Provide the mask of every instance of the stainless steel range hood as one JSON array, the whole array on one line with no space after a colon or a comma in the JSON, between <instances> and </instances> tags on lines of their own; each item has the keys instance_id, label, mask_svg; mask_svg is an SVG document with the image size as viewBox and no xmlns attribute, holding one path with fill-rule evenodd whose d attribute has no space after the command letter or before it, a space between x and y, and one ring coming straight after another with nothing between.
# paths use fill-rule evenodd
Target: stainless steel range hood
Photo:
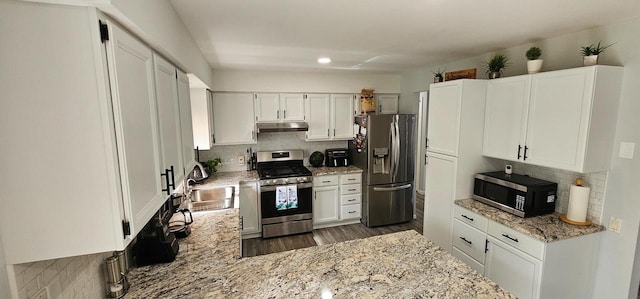
<instances>
[{"instance_id":1,"label":"stainless steel range hood","mask_svg":"<svg viewBox=\"0 0 640 299\"><path fill-rule=\"evenodd\" d=\"M257 133L282 132L293 132L308 131L309 125L305 122L289 122L277 123L257 123Z\"/></svg>"}]
</instances>

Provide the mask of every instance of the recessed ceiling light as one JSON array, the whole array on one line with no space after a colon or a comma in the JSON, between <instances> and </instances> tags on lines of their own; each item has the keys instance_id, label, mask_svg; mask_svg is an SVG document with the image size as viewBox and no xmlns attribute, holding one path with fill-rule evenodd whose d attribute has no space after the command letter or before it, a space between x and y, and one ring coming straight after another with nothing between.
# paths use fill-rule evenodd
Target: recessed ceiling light
<instances>
[{"instance_id":1,"label":"recessed ceiling light","mask_svg":"<svg viewBox=\"0 0 640 299\"><path fill-rule=\"evenodd\" d=\"M318 63L325 64L327 64L331 62L331 59L326 57L322 57L317 59Z\"/></svg>"}]
</instances>

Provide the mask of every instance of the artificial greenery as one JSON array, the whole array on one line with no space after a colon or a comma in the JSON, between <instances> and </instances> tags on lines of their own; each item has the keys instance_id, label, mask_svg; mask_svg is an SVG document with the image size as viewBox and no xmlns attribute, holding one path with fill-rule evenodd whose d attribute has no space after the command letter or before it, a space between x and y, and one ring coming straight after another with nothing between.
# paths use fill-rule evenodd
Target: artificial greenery
<instances>
[{"instance_id":1,"label":"artificial greenery","mask_svg":"<svg viewBox=\"0 0 640 299\"><path fill-rule=\"evenodd\" d=\"M496 72L499 73L505 68L506 68L509 62L509 58L505 55L500 53L496 53L491 57L484 63L485 71L487 74Z\"/></svg>"},{"instance_id":2,"label":"artificial greenery","mask_svg":"<svg viewBox=\"0 0 640 299\"><path fill-rule=\"evenodd\" d=\"M432 72L436 78L437 77L442 78L444 73L446 70L447 69L442 69L442 71L439 67L437 71L432 71Z\"/></svg>"},{"instance_id":3,"label":"artificial greenery","mask_svg":"<svg viewBox=\"0 0 640 299\"><path fill-rule=\"evenodd\" d=\"M533 46L535 47L531 47L525 54L528 60L536 60L540 58L541 54L542 53L540 48Z\"/></svg>"},{"instance_id":4,"label":"artificial greenery","mask_svg":"<svg viewBox=\"0 0 640 299\"><path fill-rule=\"evenodd\" d=\"M599 41L597 45L594 46L593 44L586 46L582 46L581 48L581 52L583 56L598 55L604 52L606 49L615 44L615 43L610 44L606 46L601 46L601 41Z\"/></svg>"},{"instance_id":5,"label":"artificial greenery","mask_svg":"<svg viewBox=\"0 0 640 299\"><path fill-rule=\"evenodd\" d=\"M217 170L217 166L222 163L221 158L214 158L216 159L208 160L204 163L206 163L207 173L211 174L216 172Z\"/></svg>"}]
</instances>

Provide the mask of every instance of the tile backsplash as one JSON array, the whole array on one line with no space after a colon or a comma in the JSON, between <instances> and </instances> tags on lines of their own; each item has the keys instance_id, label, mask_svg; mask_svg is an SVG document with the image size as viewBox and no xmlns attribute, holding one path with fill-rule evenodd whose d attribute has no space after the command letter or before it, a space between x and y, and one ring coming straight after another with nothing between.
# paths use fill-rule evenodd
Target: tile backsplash
<instances>
[{"instance_id":1,"label":"tile backsplash","mask_svg":"<svg viewBox=\"0 0 640 299\"><path fill-rule=\"evenodd\" d=\"M558 184L558 199L556 203L556 212L566 214L568 208L569 194L570 186L574 183L577 178L583 178L586 186L591 187L591 190L587 215L587 219L592 222L598 224L602 224L602 215L604 200L604 195L608 172L604 171L603 172L585 173L584 174L567 171L513 162L504 162L504 165L512 164L514 173L526 175L537 178L554 182Z\"/></svg>"},{"instance_id":2,"label":"tile backsplash","mask_svg":"<svg viewBox=\"0 0 640 299\"><path fill-rule=\"evenodd\" d=\"M213 146L211 150L204 150L200 151L200 161L205 161L219 157L222 159L222 164L217 170L222 172L246 170L246 165L238 163L238 156L245 156L247 149L251 147L254 152L259 151L301 149L304 151L305 165L308 165L308 156L315 151L321 151L324 155L325 149L332 148L346 148L349 141L344 140L340 141L305 141L305 132L279 132L277 133L262 133L258 135L258 143L250 145L241 145Z\"/></svg>"},{"instance_id":3,"label":"tile backsplash","mask_svg":"<svg viewBox=\"0 0 640 299\"><path fill-rule=\"evenodd\" d=\"M9 266L10 280L17 291L17 298L22 299L32 298L40 291L45 288L47 289L47 295L49 299L64 298L104 298L106 293L106 283L103 264L104 260L112 253L94 254L28 263L18 264Z\"/></svg>"}]
</instances>

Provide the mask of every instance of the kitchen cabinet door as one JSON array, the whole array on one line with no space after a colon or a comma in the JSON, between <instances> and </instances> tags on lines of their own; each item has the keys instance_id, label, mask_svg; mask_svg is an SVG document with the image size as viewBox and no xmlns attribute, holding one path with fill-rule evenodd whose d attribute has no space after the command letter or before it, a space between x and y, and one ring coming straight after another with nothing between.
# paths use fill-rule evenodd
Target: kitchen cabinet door
<instances>
[{"instance_id":1,"label":"kitchen cabinet door","mask_svg":"<svg viewBox=\"0 0 640 299\"><path fill-rule=\"evenodd\" d=\"M592 67L587 70L581 69L560 72L544 73L533 76L531 86L531 96L528 114L528 125L526 135L526 141L527 151L523 161L537 165L558 168L580 170L584 156L590 118L592 90L594 76Z\"/></svg>"},{"instance_id":2,"label":"kitchen cabinet door","mask_svg":"<svg viewBox=\"0 0 640 299\"><path fill-rule=\"evenodd\" d=\"M378 103L378 109L377 114L397 114L398 112L398 105L399 99L398 95L391 95L377 94L376 96Z\"/></svg>"},{"instance_id":3,"label":"kitchen cabinet door","mask_svg":"<svg viewBox=\"0 0 640 299\"><path fill-rule=\"evenodd\" d=\"M214 145L252 144L256 144L256 138L253 99L253 94L247 93L215 93L212 95L213 125L214 130L213 137Z\"/></svg>"},{"instance_id":4,"label":"kitchen cabinet door","mask_svg":"<svg viewBox=\"0 0 640 299\"><path fill-rule=\"evenodd\" d=\"M153 55L155 79L155 87L158 113L160 134L161 150L163 161L162 167L165 169L174 169L169 175L169 180L175 189L176 182L181 182L184 178L184 166L182 150L182 133L180 119L180 111L178 95L178 88L177 75L175 67L158 55L154 53ZM170 189L163 179L163 189Z\"/></svg>"},{"instance_id":5,"label":"kitchen cabinet door","mask_svg":"<svg viewBox=\"0 0 640 299\"><path fill-rule=\"evenodd\" d=\"M490 80L487 84L487 94L485 116L483 147L483 155L490 157L508 160L516 161L522 158L525 142L524 138L526 130L531 76L527 75Z\"/></svg>"},{"instance_id":6,"label":"kitchen cabinet door","mask_svg":"<svg viewBox=\"0 0 640 299\"><path fill-rule=\"evenodd\" d=\"M189 92L190 94L191 114L193 133L193 149L197 148L200 150L209 150L213 142L213 116L211 95L210 91L205 88L191 88Z\"/></svg>"},{"instance_id":7,"label":"kitchen cabinet door","mask_svg":"<svg viewBox=\"0 0 640 299\"><path fill-rule=\"evenodd\" d=\"M462 81L454 81L444 83L432 84L430 89L429 110L429 115L427 128L428 150L432 152L453 156L457 156L458 152L462 95Z\"/></svg>"},{"instance_id":8,"label":"kitchen cabinet door","mask_svg":"<svg viewBox=\"0 0 640 299\"><path fill-rule=\"evenodd\" d=\"M280 106L280 95L276 93L259 93L254 95L255 100L255 104L256 122L275 122L280 121L282 116Z\"/></svg>"},{"instance_id":9,"label":"kitchen cabinet door","mask_svg":"<svg viewBox=\"0 0 640 299\"><path fill-rule=\"evenodd\" d=\"M280 93L280 107L282 116L281 119L283 121L301 121L305 120L304 98L304 94L298 94Z\"/></svg>"},{"instance_id":10,"label":"kitchen cabinet door","mask_svg":"<svg viewBox=\"0 0 640 299\"><path fill-rule=\"evenodd\" d=\"M330 140L330 115L331 103L329 94L305 94L305 115L309 128L306 134L306 140Z\"/></svg>"},{"instance_id":11,"label":"kitchen cabinet door","mask_svg":"<svg viewBox=\"0 0 640 299\"><path fill-rule=\"evenodd\" d=\"M192 122L192 113L190 95L189 80L187 75L179 70L177 70L178 96L180 112L180 122L182 141L182 148L184 171L185 174L191 171L195 165L194 138Z\"/></svg>"},{"instance_id":12,"label":"kitchen cabinet door","mask_svg":"<svg viewBox=\"0 0 640 299\"><path fill-rule=\"evenodd\" d=\"M519 298L527 299L528 298L539 298L539 292L542 262L530 256L510 247L510 246L488 235L487 240L487 250L484 270L487 277Z\"/></svg>"},{"instance_id":13,"label":"kitchen cabinet door","mask_svg":"<svg viewBox=\"0 0 640 299\"><path fill-rule=\"evenodd\" d=\"M121 183L123 191L125 215L131 215L131 235L135 236L144 226L165 200L167 195L162 193L161 172L161 158L158 122L158 114L154 86L154 67L151 50L141 42L117 26L108 23L111 35L107 48L109 63L109 72L113 104L118 155L121 169ZM175 122L168 127L175 139ZM172 110L170 114L174 118Z\"/></svg>"},{"instance_id":14,"label":"kitchen cabinet door","mask_svg":"<svg viewBox=\"0 0 640 299\"><path fill-rule=\"evenodd\" d=\"M313 225L329 222L339 221L339 211L340 205L339 186L328 186L324 187L313 187Z\"/></svg>"},{"instance_id":15,"label":"kitchen cabinet door","mask_svg":"<svg viewBox=\"0 0 640 299\"><path fill-rule=\"evenodd\" d=\"M332 94L331 99L332 111L331 115L332 119L331 122L333 127L332 138L337 140L341 139L345 139L349 140L353 138L353 130L354 118L352 114L353 108L353 94Z\"/></svg>"},{"instance_id":16,"label":"kitchen cabinet door","mask_svg":"<svg viewBox=\"0 0 640 299\"><path fill-rule=\"evenodd\" d=\"M259 195L257 182L253 182L249 183L243 183L239 185L240 215L242 218L242 234L259 233L261 230L259 208Z\"/></svg>"},{"instance_id":17,"label":"kitchen cabinet door","mask_svg":"<svg viewBox=\"0 0 640 299\"><path fill-rule=\"evenodd\" d=\"M425 237L451 253L452 241L452 225L453 213L457 179L457 158L428 152L425 179L425 191L424 220L423 229Z\"/></svg>"}]
</instances>

